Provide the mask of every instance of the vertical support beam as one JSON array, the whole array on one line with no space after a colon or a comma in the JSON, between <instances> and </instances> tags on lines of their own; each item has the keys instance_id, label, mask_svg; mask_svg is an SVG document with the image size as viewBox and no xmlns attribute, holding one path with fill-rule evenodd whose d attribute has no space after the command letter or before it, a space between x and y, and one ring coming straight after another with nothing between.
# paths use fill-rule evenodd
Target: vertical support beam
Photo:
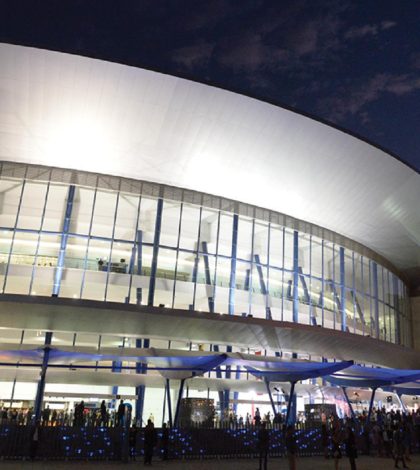
<instances>
[{"instance_id":1,"label":"vertical support beam","mask_svg":"<svg viewBox=\"0 0 420 470\"><path fill-rule=\"evenodd\" d=\"M370 420L373 407L376 390L376 388L373 388L370 402L369 407L367 419L367 423L370 423Z\"/></svg>"},{"instance_id":2,"label":"vertical support beam","mask_svg":"<svg viewBox=\"0 0 420 470\"><path fill-rule=\"evenodd\" d=\"M293 322L298 324L299 317L298 319L299 307L299 294L298 290L299 284L299 269L298 271L299 263L299 233L295 230L293 233Z\"/></svg>"},{"instance_id":3,"label":"vertical support beam","mask_svg":"<svg viewBox=\"0 0 420 470\"><path fill-rule=\"evenodd\" d=\"M136 405L136 420L139 425L142 426L143 418L144 405L145 391L145 385L137 385L136 388L136 393L137 397L135 407ZM147 365L143 363L137 362L136 365L136 373L141 374L147 374ZM140 347L148 348L150 344L149 339L144 339L143 343L141 339L136 339L136 348L142 348Z\"/></svg>"},{"instance_id":4,"label":"vertical support beam","mask_svg":"<svg viewBox=\"0 0 420 470\"><path fill-rule=\"evenodd\" d=\"M128 270L128 274L130 275L129 288L126 303L130 303L131 290L132 284L132 275L136 274L140 275L142 266L142 230L137 230L133 246L131 252L130 260ZM136 298L136 304L140 306L142 299L142 289L137 287ZM136 255L137 257L137 266L136 263Z\"/></svg>"},{"instance_id":5,"label":"vertical support beam","mask_svg":"<svg viewBox=\"0 0 420 470\"><path fill-rule=\"evenodd\" d=\"M394 274L390 274L392 275L393 286L394 308L394 312L395 334L395 340L396 344L400 345L401 343L401 337L400 320L399 307L400 309L399 303L398 286L398 282L397 278Z\"/></svg>"},{"instance_id":6,"label":"vertical support beam","mask_svg":"<svg viewBox=\"0 0 420 470\"><path fill-rule=\"evenodd\" d=\"M295 386L296 382L291 382L291 386L288 403L286 417L286 426L290 424L294 424L296 418L295 413L296 410L294 410L294 413L291 413L292 407L292 402L294 399L294 394Z\"/></svg>"},{"instance_id":7,"label":"vertical support beam","mask_svg":"<svg viewBox=\"0 0 420 470\"><path fill-rule=\"evenodd\" d=\"M233 215L232 237L231 260L231 267L229 288L229 292L228 315L234 315L235 303L236 275L237 251L238 228L239 216L236 214Z\"/></svg>"},{"instance_id":8,"label":"vertical support beam","mask_svg":"<svg viewBox=\"0 0 420 470\"><path fill-rule=\"evenodd\" d=\"M379 311L378 288L378 270L377 263L371 260L372 272L373 294L373 304L375 327L375 336L378 340L380 338L379 317Z\"/></svg>"},{"instance_id":9,"label":"vertical support beam","mask_svg":"<svg viewBox=\"0 0 420 470\"><path fill-rule=\"evenodd\" d=\"M170 380L168 379L166 379L166 386L165 384L166 389L166 393L168 408L169 426L172 427L173 425L172 412L172 408L170 390Z\"/></svg>"},{"instance_id":10,"label":"vertical support beam","mask_svg":"<svg viewBox=\"0 0 420 470\"><path fill-rule=\"evenodd\" d=\"M196 310L196 301L197 283L199 266L200 256L200 251L201 229L202 209L202 205L200 205L199 214L199 225L197 239L195 256L192 276L193 288L192 310Z\"/></svg>"},{"instance_id":11,"label":"vertical support beam","mask_svg":"<svg viewBox=\"0 0 420 470\"><path fill-rule=\"evenodd\" d=\"M184 387L185 383L185 379L181 379L179 392L176 406L174 422L174 426L176 427L178 426L179 418L179 414L181 401L183 394Z\"/></svg>"},{"instance_id":12,"label":"vertical support beam","mask_svg":"<svg viewBox=\"0 0 420 470\"><path fill-rule=\"evenodd\" d=\"M407 409L402 400L402 393L400 392L395 393L397 394L400 404L402 412L405 413L407 412Z\"/></svg>"},{"instance_id":13,"label":"vertical support beam","mask_svg":"<svg viewBox=\"0 0 420 470\"><path fill-rule=\"evenodd\" d=\"M59 254L57 260L57 266L55 270L53 287L52 294L55 297L59 295L60 290L65 258L68 239L70 227L71 218L73 207L75 193L75 189L76 189L74 185L70 185L68 191L65 215L61 237L60 249Z\"/></svg>"},{"instance_id":14,"label":"vertical support beam","mask_svg":"<svg viewBox=\"0 0 420 470\"><path fill-rule=\"evenodd\" d=\"M348 396L346 387L343 386L342 389L344 396L349 407L352 419L355 419L355 415L353 407Z\"/></svg>"},{"instance_id":15,"label":"vertical support beam","mask_svg":"<svg viewBox=\"0 0 420 470\"><path fill-rule=\"evenodd\" d=\"M164 198L160 197L157 202L157 208L155 226L154 240L153 245L153 251L150 276L148 298L148 306L153 306L154 302L154 298L156 282L157 266L158 262L158 258L160 239L161 225L162 221L163 203L163 199Z\"/></svg>"},{"instance_id":16,"label":"vertical support beam","mask_svg":"<svg viewBox=\"0 0 420 470\"><path fill-rule=\"evenodd\" d=\"M347 331L347 327L346 304L345 281L345 252L343 247L340 247L339 251L340 273L340 302L341 324L341 331Z\"/></svg>"},{"instance_id":17,"label":"vertical support beam","mask_svg":"<svg viewBox=\"0 0 420 470\"><path fill-rule=\"evenodd\" d=\"M44 346L44 352L42 366L41 370L40 379L38 383L37 390L34 407L34 412L35 422L39 420L41 416L43 399L44 395L46 375L49 359L51 342L52 340L52 332L46 332Z\"/></svg>"},{"instance_id":18,"label":"vertical support beam","mask_svg":"<svg viewBox=\"0 0 420 470\"><path fill-rule=\"evenodd\" d=\"M209 261L208 250L207 242L206 241L202 241L202 249L204 262L205 274L206 285L208 286L212 286L210 267ZM208 303L209 311L210 313L214 313L214 306L213 289L211 289L211 293L208 297Z\"/></svg>"},{"instance_id":19,"label":"vertical support beam","mask_svg":"<svg viewBox=\"0 0 420 470\"><path fill-rule=\"evenodd\" d=\"M265 383L267 391L269 397L273 412L273 416L275 417L277 412L270 387L270 383L268 379L265 379Z\"/></svg>"},{"instance_id":20,"label":"vertical support beam","mask_svg":"<svg viewBox=\"0 0 420 470\"><path fill-rule=\"evenodd\" d=\"M260 287L260 289L265 298L266 318L266 319L270 319L272 318L271 314L271 310L268 304L268 293L264 279L263 272L261 264L259 255L255 253L254 258L256 267L259 279Z\"/></svg>"}]
</instances>

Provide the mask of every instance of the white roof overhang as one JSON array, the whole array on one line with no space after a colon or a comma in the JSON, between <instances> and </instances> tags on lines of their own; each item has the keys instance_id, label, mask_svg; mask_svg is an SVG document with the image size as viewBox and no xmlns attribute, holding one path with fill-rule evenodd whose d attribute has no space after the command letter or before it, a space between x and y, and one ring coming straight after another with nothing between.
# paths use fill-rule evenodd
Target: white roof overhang
<instances>
[{"instance_id":1,"label":"white roof overhang","mask_svg":"<svg viewBox=\"0 0 420 470\"><path fill-rule=\"evenodd\" d=\"M158 182L225 197L276 211L329 229L358 242L381 254L402 271L420 266L420 175L385 152L339 130L289 110L221 89L142 69L67 54L0 43L0 159L103 173Z\"/></svg>"}]
</instances>

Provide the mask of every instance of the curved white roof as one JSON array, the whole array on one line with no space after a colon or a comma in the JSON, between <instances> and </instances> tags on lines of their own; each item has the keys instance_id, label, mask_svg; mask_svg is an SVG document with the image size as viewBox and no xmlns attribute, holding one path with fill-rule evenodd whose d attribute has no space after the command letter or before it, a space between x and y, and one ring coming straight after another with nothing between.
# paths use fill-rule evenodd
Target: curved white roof
<instances>
[{"instance_id":1,"label":"curved white roof","mask_svg":"<svg viewBox=\"0 0 420 470\"><path fill-rule=\"evenodd\" d=\"M420 175L385 152L343 132L297 113L231 92L155 72L78 56L0 43L0 160L42 164L149 180L226 197L281 212L327 228L357 241L381 254L402 270L420 266Z\"/></svg>"}]
</instances>

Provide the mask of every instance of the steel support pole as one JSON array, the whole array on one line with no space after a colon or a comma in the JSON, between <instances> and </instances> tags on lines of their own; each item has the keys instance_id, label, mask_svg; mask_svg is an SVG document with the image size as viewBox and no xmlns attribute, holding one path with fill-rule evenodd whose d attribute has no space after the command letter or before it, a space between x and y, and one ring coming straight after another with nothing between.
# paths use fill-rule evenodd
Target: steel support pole
<instances>
[{"instance_id":1,"label":"steel support pole","mask_svg":"<svg viewBox=\"0 0 420 470\"><path fill-rule=\"evenodd\" d=\"M340 271L340 302L341 324L341 331L347 331L346 303L345 280L345 252L343 247L340 247L339 251Z\"/></svg>"},{"instance_id":2,"label":"steel support pole","mask_svg":"<svg viewBox=\"0 0 420 470\"><path fill-rule=\"evenodd\" d=\"M179 417L180 406L183 393L185 383L185 379L181 379L178 397L176 407L175 414L174 423L175 429L178 425Z\"/></svg>"},{"instance_id":3,"label":"steel support pole","mask_svg":"<svg viewBox=\"0 0 420 470\"><path fill-rule=\"evenodd\" d=\"M353 407L348 396L346 387L343 386L342 389L344 395L347 403L349 407L352 419L355 419L355 415Z\"/></svg>"},{"instance_id":4,"label":"steel support pole","mask_svg":"<svg viewBox=\"0 0 420 470\"><path fill-rule=\"evenodd\" d=\"M237 251L238 229L239 216L237 214L233 214L232 236L231 259L231 267L229 287L228 313L230 315L234 315L235 303L236 277Z\"/></svg>"},{"instance_id":5,"label":"steel support pole","mask_svg":"<svg viewBox=\"0 0 420 470\"><path fill-rule=\"evenodd\" d=\"M172 412L171 398L170 391L170 380L168 379L166 379L166 393L168 408L169 427L173 427Z\"/></svg>"},{"instance_id":6,"label":"steel support pole","mask_svg":"<svg viewBox=\"0 0 420 470\"><path fill-rule=\"evenodd\" d=\"M298 231L295 230L293 233L293 293L292 291L293 299L293 322L298 324L299 304L299 293L298 289L299 285L299 235Z\"/></svg>"},{"instance_id":7,"label":"steel support pole","mask_svg":"<svg viewBox=\"0 0 420 470\"><path fill-rule=\"evenodd\" d=\"M294 394L295 386L296 382L291 382L291 387L290 391L288 404L287 408L286 421L285 421L287 426L288 425L290 420L290 416L291 412L292 402L294 398ZM295 420L295 418L294 417L291 424L293 424Z\"/></svg>"},{"instance_id":8,"label":"steel support pole","mask_svg":"<svg viewBox=\"0 0 420 470\"><path fill-rule=\"evenodd\" d=\"M268 395L269 395L269 397L273 411L273 416L275 417L277 412L276 409L275 404L273 399L272 394L270 387L270 383L267 378L266 380L265 378L265 383Z\"/></svg>"},{"instance_id":9,"label":"steel support pole","mask_svg":"<svg viewBox=\"0 0 420 470\"><path fill-rule=\"evenodd\" d=\"M50 351L50 347L52 339L52 332L47 332L45 336L44 348L44 352L42 366L40 375L40 379L38 383L37 392L35 400L34 409L34 414L35 422L39 421L41 416L44 393L45 388L46 374L48 366Z\"/></svg>"}]
</instances>

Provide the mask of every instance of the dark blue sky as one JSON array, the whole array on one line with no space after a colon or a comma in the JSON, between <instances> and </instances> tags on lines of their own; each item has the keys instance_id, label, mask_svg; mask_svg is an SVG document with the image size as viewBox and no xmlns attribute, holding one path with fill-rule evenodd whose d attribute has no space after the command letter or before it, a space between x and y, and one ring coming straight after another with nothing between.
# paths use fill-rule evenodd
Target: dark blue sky
<instances>
[{"instance_id":1,"label":"dark blue sky","mask_svg":"<svg viewBox=\"0 0 420 470\"><path fill-rule=\"evenodd\" d=\"M292 0L143 0L38 0L0 0L0 41L29 45L95 57L152 69L216 85L303 111L357 134L387 149L419 171L420 167L420 0Z\"/></svg>"}]
</instances>

